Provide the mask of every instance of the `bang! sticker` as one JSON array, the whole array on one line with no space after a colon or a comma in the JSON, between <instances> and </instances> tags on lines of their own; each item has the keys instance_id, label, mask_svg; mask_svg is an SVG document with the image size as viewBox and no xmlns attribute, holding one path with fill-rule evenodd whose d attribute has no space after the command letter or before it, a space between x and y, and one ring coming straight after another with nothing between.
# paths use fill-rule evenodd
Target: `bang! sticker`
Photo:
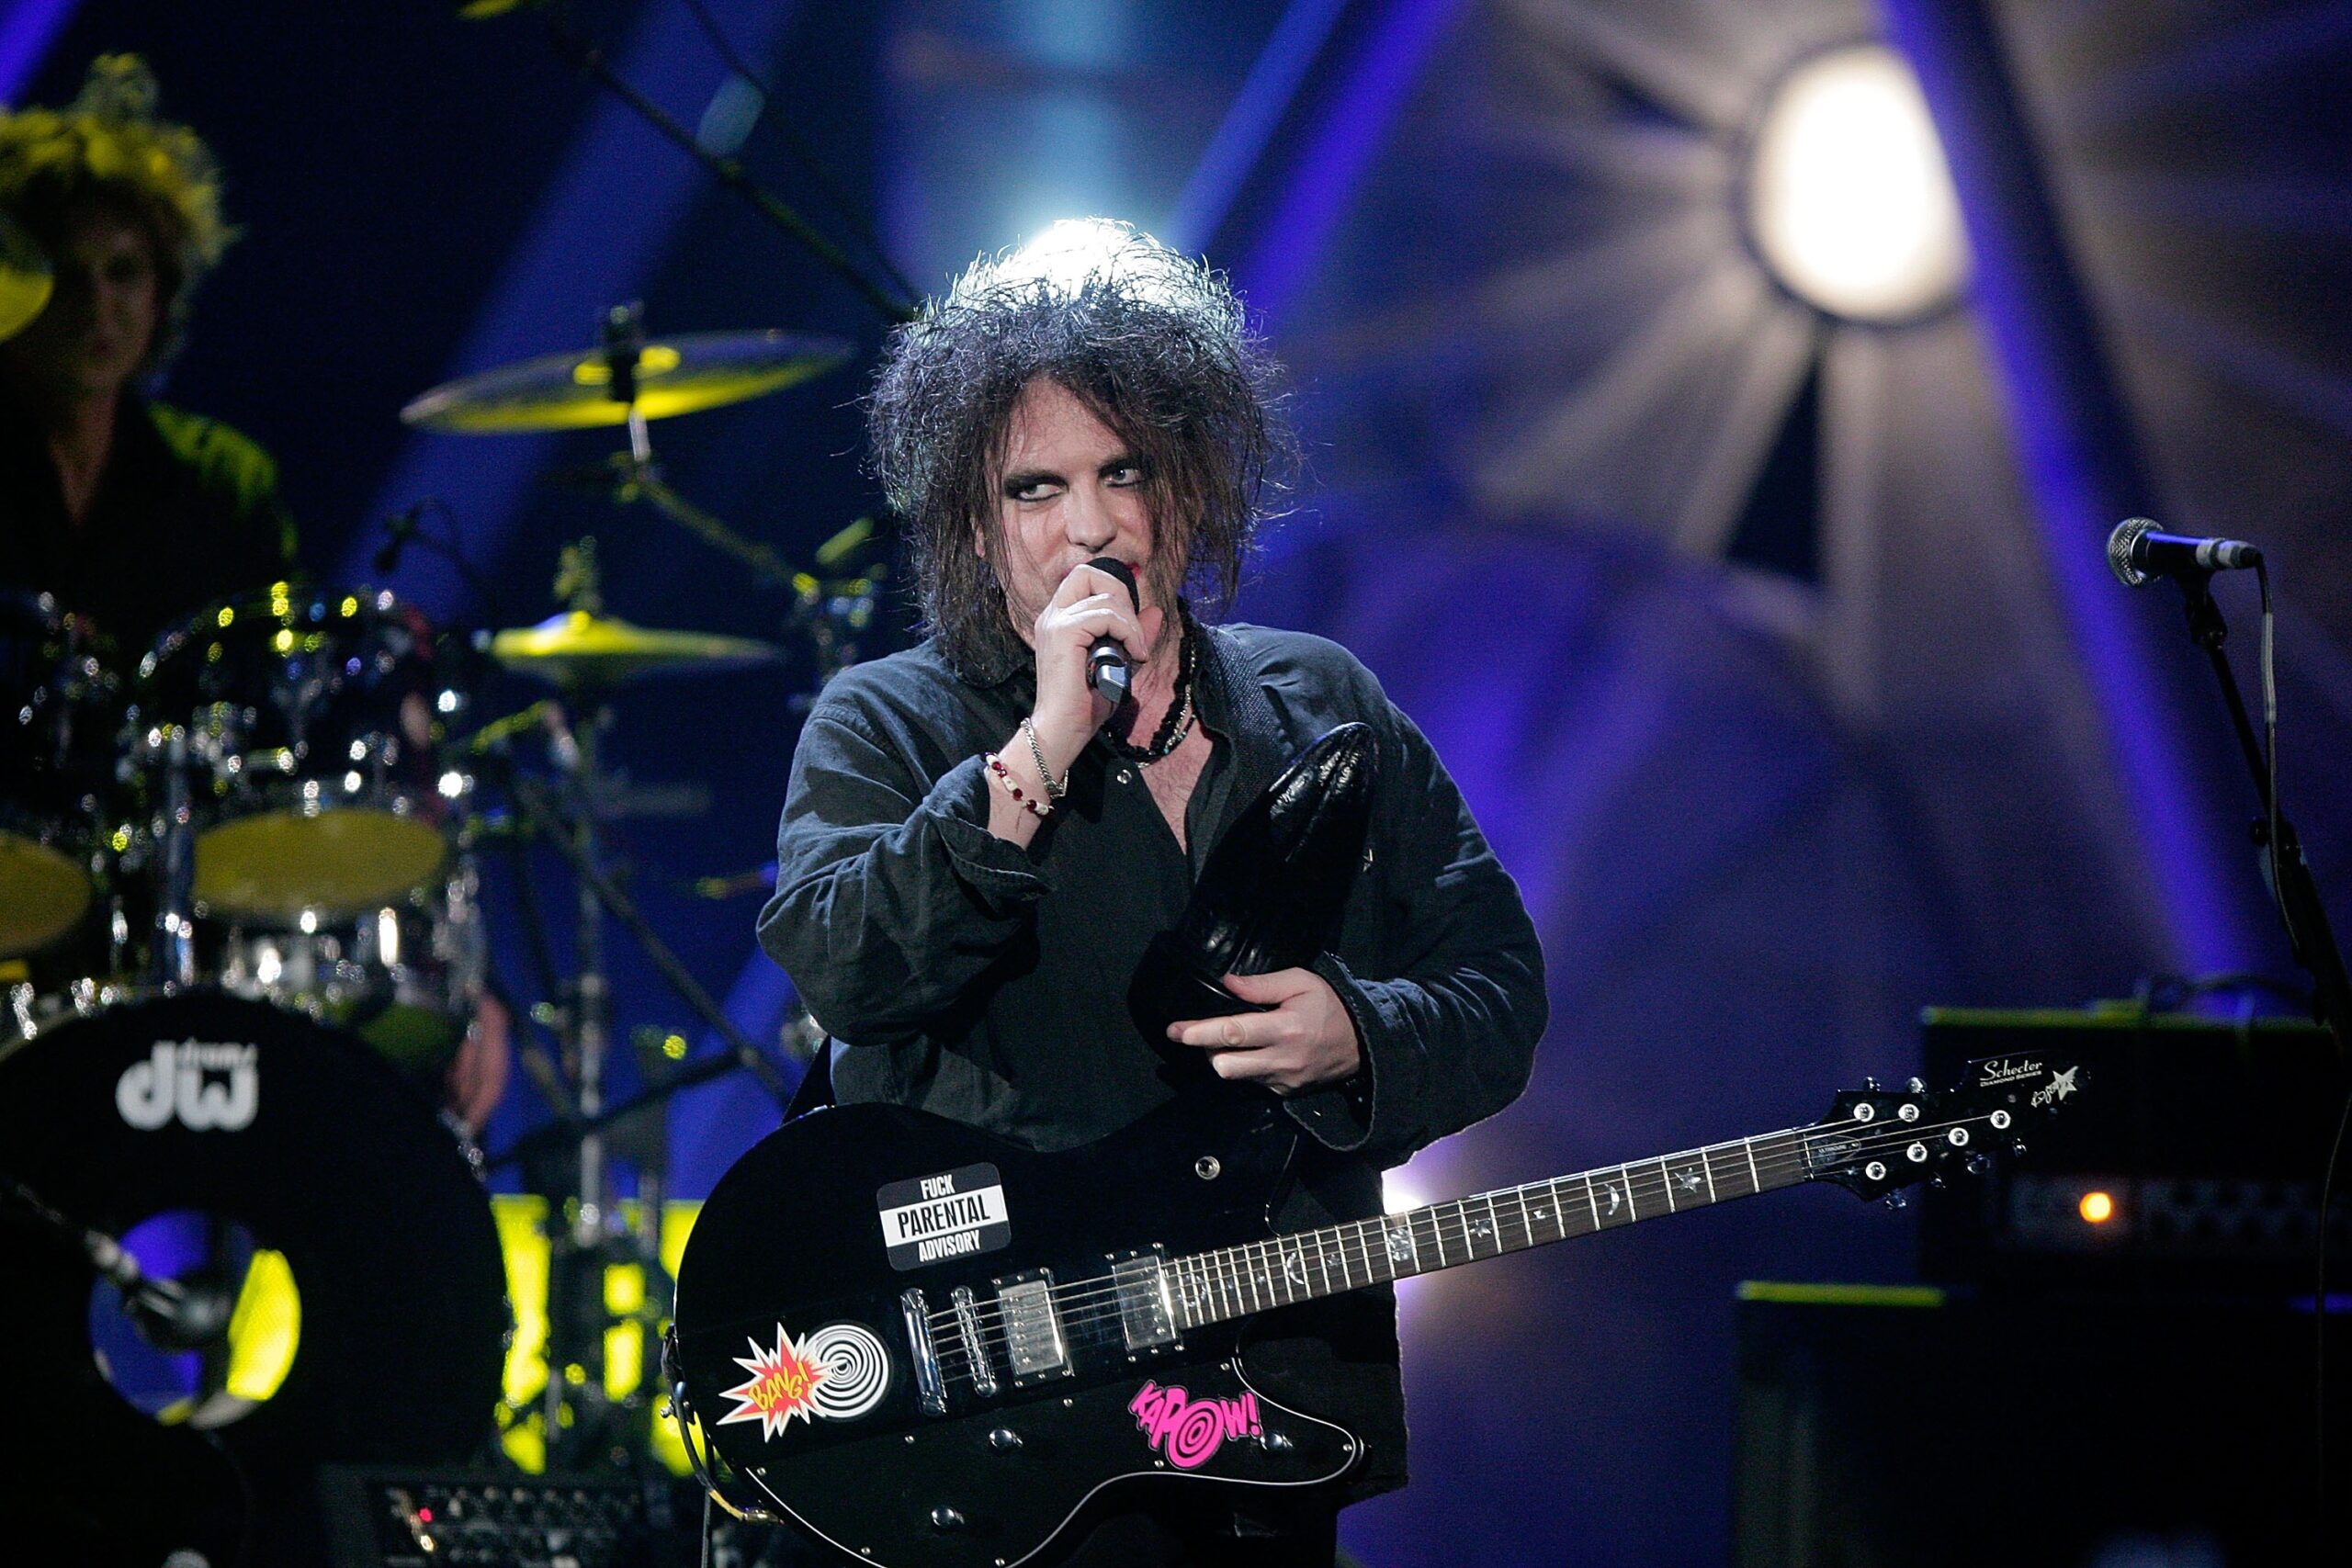
<instances>
[{"instance_id":1,"label":"bang! sticker","mask_svg":"<svg viewBox=\"0 0 2352 1568\"><path fill-rule=\"evenodd\" d=\"M778 1323L775 1347L763 1349L755 1339L747 1341L752 1355L733 1359L751 1375L746 1382L722 1393L737 1405L716 1425L757 1421L763 1426L763 1440L774 1440L795 1416L808 1422L818 1416L831 1421L851 1420L873 1409L886 1394L891 1376L888 1353L878 1337L860 1324L842 1322L826 1325L799 1340L793 1339Z\"/></svg>"}]
</instances>

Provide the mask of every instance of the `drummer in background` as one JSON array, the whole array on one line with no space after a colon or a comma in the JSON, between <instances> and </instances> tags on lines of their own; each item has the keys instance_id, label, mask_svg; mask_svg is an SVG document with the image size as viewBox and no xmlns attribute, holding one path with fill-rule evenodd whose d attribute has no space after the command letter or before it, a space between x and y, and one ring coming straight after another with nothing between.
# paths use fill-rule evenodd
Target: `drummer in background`
<instances>
[{"instance_id":1,"label":"drummer in background","mask_svg":"<svg viewBox=\"0 0 2352 1568\"><path fill-rule=\"evenodd\" d=\"M0 349L0 587L51 592L128 666L162 634L215 602L248 592L295 573L296 529L277 493L277 463L260 445L226 424L158 402L149 395L179 343L194 290L235 236L221 215L220 170L209 150L190 128L156 118L156 79L136 55L98 57L75 101L64 109L0 112L0 206L51 257L54 291L43 312ZM510 1019L494 998L483 997L447 1073L446 1107L478 1132L502 1096L507 1075Z\"/></svg>"},{"instance_id":2,"label":"drummer in background","mask_svg":"<svg viewBox=\"0 0 2352 1568\"><path fill-rule=\"evenodd\" d=\"M33 107L0 116L0 204L51 255L55 288L46 310L0 351L0 585L49 591L132 659L169 626L210 602L287 576L294 563L295 530L277 496L276 463L261 446L231 427L152 400L147 394L177 345L195 288L234 236L221 216L219 170L209 150L189 128L155 118L156 81L135 55L98 58L78 98L62 112Z\"/></svg>"}]
</instances>

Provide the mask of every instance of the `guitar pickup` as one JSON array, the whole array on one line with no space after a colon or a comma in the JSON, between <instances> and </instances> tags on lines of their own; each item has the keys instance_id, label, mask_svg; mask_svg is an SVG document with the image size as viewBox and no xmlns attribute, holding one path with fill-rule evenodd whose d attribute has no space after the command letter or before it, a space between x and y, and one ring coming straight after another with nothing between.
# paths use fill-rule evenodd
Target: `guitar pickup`
<instances>
[{"instance_id":1,"label":"guitar pickup","mask_svg":"<svg viewBox=\"0 0 2352 1568\"><path fill-rule=\"evenodd\" d=\"M998 1301L1005 1328L1005 1354L1016 1381L1069 1370L1066 1345L1051 1294L1052 1281L1049 1274L999 1288Z\"/></svg>"},{"instance_id":2,"label":"guitar pickup","mask_svg":"<svg viewBox=\"0 0 2352 1568\"><path fill-rule=\"evenodd\" d=\"M1061 1341L1061 1317L1054 1312L1054 1276L1042 1274L1010 1286L997 1286L997 1306L1004 1312L1004 1361L1011 1363L1016 1380L1070 1371L1070 1348Z\"/></svg>"},{"instance_id":3,"label":"guitar pickup","mask_svg":"<svg viewBox=\"0 0 2352 1568\"><path fill-rule=\"evenodd\" d=\"M1113 1279L1126 1348L1130 1352L1168 1345L1177 1338L1172 1303L1170 1298L1168 1280L1159 1256L1145 1255L1113 1263Z\"/></svg>"}]
</instances>

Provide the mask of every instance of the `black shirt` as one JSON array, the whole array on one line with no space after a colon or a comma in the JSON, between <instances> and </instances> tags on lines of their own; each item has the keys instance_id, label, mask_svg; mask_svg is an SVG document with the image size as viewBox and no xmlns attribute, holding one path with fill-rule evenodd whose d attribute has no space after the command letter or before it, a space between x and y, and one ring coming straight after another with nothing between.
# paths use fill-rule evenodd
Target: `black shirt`
<instances>
[{"instance_id":1,"label":"black shirt","mask_svg":"<svg viewBox=\"0 0 2352 1568\"><path fill-rule=\"evenodd\" d=\"M831 1066L838 1099L913 1105L1046 1150L1092 1141L1126 1124L1176 1094L1160 1045L1144 1038L1125 1010L1126 984L1151 937L1175 924L1209 847L1298 750L1342 721L1363 720L1375 730L1378 773L1368 863L1351 893L1339 945L1314 964L1347 1006L1363 1049L1369 1093L1321 1086L1282 1101L1310 1137L1299 1183L1277 1220L1286 1229L1378 1213L1378 1170L1507 1105L1524 1087L1546 1015L1540 949L1521 899L1427 740L1344 649L1306 634L1238 625L1206 631L1194 699L1216 746L1187 808L1186 854L1169 829L1138 767L1095 742L1074 765L1068 794L1025 850L990 835L984 752L1004 744L1033 701L1026 668L989 680L960 677L934 642L842 672L819 696L797 749L779 839L778 889L760 918L760 937L835 1040ZM1357 1496L1402 1483L1404 1453L1392 1300L1385 1287L1292 1309L1291 1332L1253 1350L1253 1363L1367 1438L1369 1462L1350 1489Z\"/></svg>"},{"instance_id":2,"label":"black shirt","mask_svg":"<svg viewBox=\"0 0 2352 1568\"><path fill-rule=\"evenodd\" d=\"M162 404L126 397L119 406L113 443L88 514L77 526L67 511L59 475L38 427L0 405L0 586L51 592L63 608L83 613L131 660L164 633L213 602L266 586L288 572L294 553L294 529L277 497L276 464L259 446L229 426Z\"/></svg>"}]
</instances>

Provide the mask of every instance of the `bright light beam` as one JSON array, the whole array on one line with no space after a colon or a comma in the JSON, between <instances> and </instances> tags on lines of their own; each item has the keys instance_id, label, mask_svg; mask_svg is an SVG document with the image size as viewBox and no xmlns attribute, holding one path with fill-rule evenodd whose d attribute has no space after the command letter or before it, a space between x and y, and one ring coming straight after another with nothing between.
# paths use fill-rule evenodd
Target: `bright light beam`
<instances>
[{"instance_id":1,"label":"bright light beam","mask_svg":"<svg viewBox=\"0 0 2352 1568\"><path fill-rule=\"evenodd\" d=\"M1888 48L1871 44L1819 55L1797 66L1777 86L1758 125L1747 170L1746 216L1756 245L1781 284L1822 310L1848 320L1885 322L1915 318L1954 300L1966 273L1966 252L1957 199L1921 89L1906 64Z\"/></svg>"}]
</instances>

